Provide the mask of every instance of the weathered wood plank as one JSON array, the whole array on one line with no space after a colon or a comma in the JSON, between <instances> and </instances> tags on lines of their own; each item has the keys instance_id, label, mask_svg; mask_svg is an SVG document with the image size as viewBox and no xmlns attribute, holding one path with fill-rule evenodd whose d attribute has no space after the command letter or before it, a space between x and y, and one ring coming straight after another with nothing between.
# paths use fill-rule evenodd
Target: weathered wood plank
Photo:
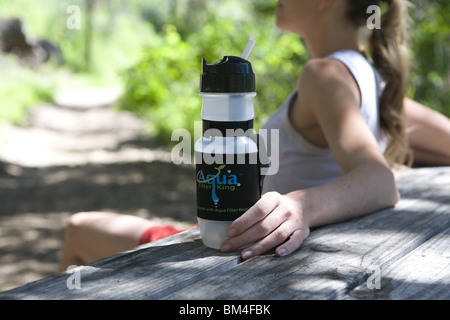
<instances>
[{"instance_id":1,"label":"weathered wood plank","mask_svg":"<svg viewBox=\"0 0 450 320\"><path fill-rule=\"evenodd\" d=\"M450 203L450 195L447 193L443 193L433 194L430 189L434 190L442 188L447 189L450 184L450 167L438 167L434 168L410 169L395 171L395 174L398 187L403 198L414 199L424 199L438 201L446 203Z\"/></svg>"},{"instance_id":2,"label":"weathered wood plank","mask_svg":"<svg viewBox=\"0 0 450 320\"><path fill-rule=\"evenodd\" d=\"M240 259L237 253L223 254L211 249L205 248L201 242L198 228L139 247L135 250L115 255L80 268L80 289L68 289L67 282L72 273L62 273L55 276L40 280L0 294L0 299L157 299L179 289L235 266Z\"/></svg>"},{"instance_id":3,"label":"weathered wood plank","mask_svg":"<svg viewBox=\"0 0 450 320\"><path fill-rule=\"evenodd\" d=\"M357 287L353 290L349 292L350 297L357 299L391 299L438 300L446 300L450 299L450 228L447 228L444 232L437 235L397 261L383 269L379 270L377 274L373 273L370 279L371 283L370 287L364 284Z\"/></svg>"},{"instance_id":4,"label":"weathered wood plank","mask_svg":"<svg viewBox=\"0 0 450 320\"><path fill-rule=\"evenodd\" d=\"M342 299L369 298L372 292L374 299L382 296L382 291L368 291L363 289L372 270L379 267L385 280L390 279L389 297L402 297L402 290L408 282L414 282L414 272L401 273L415 253L429 255L440 250L448 257L448 229L450 225L450 168L433 168L431 169L409 170L397 173L397 180L403 198L395 209L388 209L364 217L314 230L301 249L292 255L280 258L271 253L240 263L239 252L225 254L202 246L198 228L142 246L134 250L122 253L80 268L80 289L68 289L67 281L72 274L62 273L0 294L0 299L224 299ZM434 291L425 286L417 294L433 295L449 288L441 285L441 273L437 272L428 283ZM412 263L420 260L418 255Z\"/></svg>"},{"instance_id":5,"label":"weathered wood plank","mask_svg":"<svg viewBox=\"0 0 450 320\"><path fill-rule=\"evenodd\" d=\"M221 274L203 280L191 286L178 291L167 297L169 299L345 299L349 291L356 286L366 281L369 272L375 268L384 268L427 240L433 234L439 232L441 223L448 222L449 216L434 220L434 231L422 236L414 231L401 232L391 235L391 230L378 230L376 237L369 231L355 227L353 237L350 229L346 228L343 234L332 232L326 235L312 236L298 252L291 256L281 258L273 256L257 257ZM450 207L446 207L447 212L450 212ZM420 222L415 227L420 228Z\"/></svg>"},{"instance_id":6,"label":"weathered wood plank","mask_svg":"<svg viewBox=\"0 0 450 320\"><path fill-rule=\"evenodd\" d=\"M440 184L449 177L438 174L424 182L423 198L412 199L406 196L394 209L387 209L362 218L318 229L312 233L300 250L290 256L280 258L272 256L257 257L239 264L236 268L203 280L170 295L166 299L343 299L348 298L348 292L360 284L365 283L370 273L376 268L384 269L450 226L450 184ZM406 184L403 193L408 195Z\"/></svg>"}]
</instances>

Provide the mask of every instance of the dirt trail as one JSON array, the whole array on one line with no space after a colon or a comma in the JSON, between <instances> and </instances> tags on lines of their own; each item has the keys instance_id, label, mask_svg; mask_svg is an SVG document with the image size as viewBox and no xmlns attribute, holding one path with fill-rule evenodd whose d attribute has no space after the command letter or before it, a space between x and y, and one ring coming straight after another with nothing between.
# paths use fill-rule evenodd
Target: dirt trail
<instances>
[{"instance_id":1,"label":"dirt trail","mask_svg":"<svg viewBox=\"0 0 450 320\"><path fill-rule=\"evenodd\" d=\"M130 113L113 111L110 106L121 93L115 88L105 88L66 92L56 96L54 104L40 105L30 111L27 125L23 127L7 126L0 127L0 292L51 275L55 273L64 236L64 228L69 215L75 212L93 210L105 210L132 214L185 227L195 222L195 186L193 182L194 170L189 166L177 166L171 163L169 150L160 146L150 137L143 134L143 124Z\"/></svg>"}]
</instances>

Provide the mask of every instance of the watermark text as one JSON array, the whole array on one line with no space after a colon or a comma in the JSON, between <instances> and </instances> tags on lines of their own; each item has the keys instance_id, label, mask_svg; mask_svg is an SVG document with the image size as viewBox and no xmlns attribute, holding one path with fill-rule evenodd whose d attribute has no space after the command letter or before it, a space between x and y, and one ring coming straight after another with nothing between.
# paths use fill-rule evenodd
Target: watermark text
<instances>
[{"instance_id":1,"label":"watermark text","mask_svg":"<svg viewBox=\"0 0 450 320\"><path fill-rule=\"evenodd\" d=\"M381 8L376 5L372 5L367 8L367 12L366 13L371 15L367 20L367 21L366 25L369 30L380 29L381 29Z\"/></svg>"},{"instance_id":2,"label":"watermark text","mask_svg":"<svg viewBox=\"0 0 450 320\"><path fill-rule=\"evenodd\" d=\"M257 135L252 129L245 131L242 129L227 129L224 135L219 129L208 129L202 134L202 124L199 120L194 122L194 138L196 141L203 136L201 149L202 153L196 155L195 159L196 164L261 164L261 175L274 175L278 172L279 166L279 129L274 129L270 130L264 129L260 129ZM192 141L190 132L185 129L175 129L171 136L171 141L178 142L172 149L171 154L171 159L174 164L192 164ZM229 138L238 139L242 137L247 137L254 141L258 149L251 150L250 144L242 144L232 143L228 145L222 142L221 138Z\"/></svg>"},{"instance_id":3,"label":"watermark text","mask_svg":"<svg viewBox=\"0 0 450 320\"><path fill-rule=\"evenodd\" d=\"M81 29L81 11L79 6L75 5L71 5L67 7L66 13L71 15L67 18L66 23L67 28L71 30L76 29Z\"/></svg>"},{"instance_id":4,"label":"watermark text","mask_svg":"<svg viewBox=\"0 0 450 320\"><path fill-rule=\"evenodd\" d=\"M71 274L66 281L66 285L69 290L77 289L81 289L81 267L74 265L70 265L67 269L67 273Z\"/></svg>"}]
</instances>

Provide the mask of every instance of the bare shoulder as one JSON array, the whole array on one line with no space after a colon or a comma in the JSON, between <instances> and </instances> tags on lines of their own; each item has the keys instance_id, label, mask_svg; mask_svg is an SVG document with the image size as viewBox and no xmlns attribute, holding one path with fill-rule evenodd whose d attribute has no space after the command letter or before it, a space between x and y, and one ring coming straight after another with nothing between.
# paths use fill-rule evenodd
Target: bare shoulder
<instances>
[{"instance_id":1,"label":"bare shoulder","mask_svg":"<svg viewBox=\"0 0 450 320\"><path fill-rule=\"evenodd\" d=\"M290 120L296 130L307 140L313 144L320 147L328 147L329 144L325 136L323 127L324 123L323 119L328 118L334 122L343 111L352 109L359 112L360 100L360 93L359 88L351 73L343 63L337 60L331 59L312 59L304 67L298 82L298 96L290 111Z\"/></svg>"},{"instance_id":2,"label":"bare shoulder","mask_svg":"<svg viewBox=\"0 0 450 320\"><path fill-rule=\"evenodd\" d=\"M355 93L359 93L359 89L351 73L343 63L335 59L313 59L306 63L300 76L298 84L299 89L303 89L307 92L308 89L316 89L322 92L324 90L329 91L333 91L345 89L351 90Z\"/></svg>"}]
</instances>

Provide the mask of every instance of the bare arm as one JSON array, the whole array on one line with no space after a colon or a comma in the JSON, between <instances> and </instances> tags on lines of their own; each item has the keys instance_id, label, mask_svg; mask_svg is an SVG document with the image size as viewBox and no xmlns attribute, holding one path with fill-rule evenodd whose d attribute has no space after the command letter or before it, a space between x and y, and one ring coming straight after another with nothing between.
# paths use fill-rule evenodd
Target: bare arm
<instances>
[{"instance_id":1,"label":"bare arm","mask_svg":"<svg viewBox=\"0 0 450 320\"><path fill-rule=\"evenodd\" d=\"M415 163L421 165L450 165L450 119L438 112L406 97L404 103L406 122L408 133L408 142L414 153Z\"/></svg>"},{"instance_id":2,"label":"bare arm","mask_svg":"<svg viewBox=\"0 0 450 320\"><path fill-rule=\"evenodd\" d=\"M320 133L332 151L336 159L345 173L343 177L332 183L309 189L295 191L285 195L270 193L265 195L248 211L232 223L228 230L229 240L225 241L221 247L223 251L230 251L257 241L243 251L242 257L246 259L275 247L278 255L289 254L299 247L309 233L309 228L344 220L372 212L385 207L393 206L398 200L398 195L393 174L379 148L378 144L367 126L359 110L359 92L349 85L353 79L347 70L337 62L321 62L309 64L305 67L299 82L299 92L302 98L300 108L310 108L320 128Z\"/></svg>"}]
</instances>

